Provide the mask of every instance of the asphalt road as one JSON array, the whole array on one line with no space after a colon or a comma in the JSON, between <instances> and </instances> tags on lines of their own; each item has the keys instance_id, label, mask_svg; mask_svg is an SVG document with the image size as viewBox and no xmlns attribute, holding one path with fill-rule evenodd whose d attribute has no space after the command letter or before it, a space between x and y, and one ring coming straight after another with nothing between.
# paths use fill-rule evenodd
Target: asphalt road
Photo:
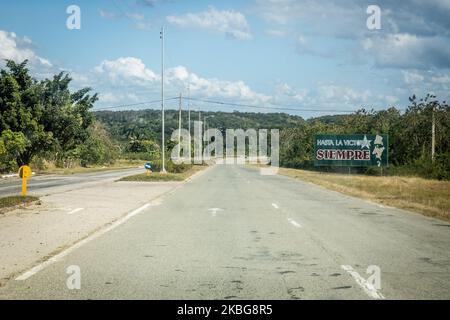
<instances>
[{"instance_id":1,"label":"asphalt road","mask_svg":"<svg viewBox=\"0 0 450 320\"><path fill-rule=\"evenodd\" d=\"M38 266L19 280L10 280L0 291L0 298L75 299L133 299L407 299L450 299L450 229L447 223L400 210L383 207L282 176L261 176L255 168L232 166L216 166L171 193L154 201L132 213L129 218L74 248L69 248L47 264ZM80 267L81 289L68 290L69 266ZM369 266L374 270L379 268L380 287L370 286L366 271Z\"/></svg>"},{"instance_id":2,"label":"asphalt road","mask_svg":"<svg viewBox=\"0 0 450 320\"><path fill-rule=\"evenodd\" d=\"M49 194L60 191L72 190L76 188L103 182L115 180L127 175L145 172L144 168L133 168L131 169L121 169L102 171L87 173L82 173L70 175L38 175L30 177L27 182L29 194L39 194L37 195ZM17 177L0 180L0 196L20 195L21 191L21 179Z\"/></svg>"}]
</instances>

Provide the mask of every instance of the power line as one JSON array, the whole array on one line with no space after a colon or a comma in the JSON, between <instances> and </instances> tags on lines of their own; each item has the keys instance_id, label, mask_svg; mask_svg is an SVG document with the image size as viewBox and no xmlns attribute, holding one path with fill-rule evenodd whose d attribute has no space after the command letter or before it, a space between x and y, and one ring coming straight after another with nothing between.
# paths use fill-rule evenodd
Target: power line
<instances>
[{"instance_id":1,"label":"power line","mask_svg":"<svg viewBox=\"0 0 450 320\"><path fill-rule=\"evenodd\" d=\"M358 110L327 109L316 109L296 108L289 106L283 106L279 104L271 104L271 106L262 106L247 104L226 102L213 100L194 98L188 97L184 97L186 100L220 105L225 106L233 107L250 108L271 110L286 111L309 112L321 112L348 113L353 113ZM124 104L115 106L111 106L95 109L94 111L117 109L142 105L148 104L159 103L163 101L160 99L158 100L149 101L130 104ZM169 98L166 98L165 101L174 100L180 99L178 97L173 97ZM404 109L398 108L399 111Z\"/></svg>"},{"instance_id":2,"label":"power line","mask_svg":"<svg viewBox=\"0 0 450 320\"><path fill-rule=\"evenodd\" d=\"M241 107L252 108L262 109L277 110L291 111L314 112L333 112L348 113L352 113L356 111L354 110L341 110L333 109L335 110L325 109L306 109L287 107L279 107L263 106L259 106L247 104L235 103L230 103L218 101L211 100L207 100L195 98L184 98L194 101L229 106Z\"/></svg>"},{"instance_id":3,"label":"power line","mask_svg":"<svg viewBox=\"0 0 450 320\"><path fill-rule=\"evenodd\" d=\"M141 105L157 103L163 102L162 101L160 98L159 100L155 100L151 101L142 102L130 104L126 104L114 106L111 106L100 108L95 109L94 111L108 110L112 109L116 109L120 108L136 106ZM175 97L171 98L167 98L164 100L173 100L178 99L178 97Z\"/></svg>"}]
</instances>

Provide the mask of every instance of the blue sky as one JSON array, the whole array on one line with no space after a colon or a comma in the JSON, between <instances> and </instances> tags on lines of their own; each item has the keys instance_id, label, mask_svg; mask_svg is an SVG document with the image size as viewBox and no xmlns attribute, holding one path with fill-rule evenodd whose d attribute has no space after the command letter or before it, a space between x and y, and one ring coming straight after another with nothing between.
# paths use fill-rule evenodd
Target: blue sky
<instances>
[{"instance_id":1,"label":"blue sky","mask_svg":"<svg viewBox=\"0 0 450 320\"><path fill-rule=\"evenodd\" d=\"M376 3L381 10L381 30L369 30L366 25L368 7L372 2L352 0L326 0L320 1L302 0L190 1L164 0L30 1L1 1L0 18L0 59L29 60L32 73L40 79L61 71L68 71L73 76L73 89L89 86L101 96L95 108L100 108L160 99L160 44L159 33L161 25L166 26L166 50L167 98L186 93L189 84L192 97L228 102L250 104L264 107L285 106L303 111L286 111L308 117L357 109L361 107L383 109L393 105L403 109L407 104L408 97L414 93L420 96L432 91L442 100L449 100L450 78L450 0L421 1L417 0L393 1L381 0ZM66 7L77 4L81 11L81 30L68 30ZM259 109L218 106L197 103L195 107L213 110L262 111ZM153 107L157 109L158 104L137 106L133 108ZM176 101L170 101L167 105L175 107ZM303 110L325 110L320 112Z\"/></svg>"}]
</instances>

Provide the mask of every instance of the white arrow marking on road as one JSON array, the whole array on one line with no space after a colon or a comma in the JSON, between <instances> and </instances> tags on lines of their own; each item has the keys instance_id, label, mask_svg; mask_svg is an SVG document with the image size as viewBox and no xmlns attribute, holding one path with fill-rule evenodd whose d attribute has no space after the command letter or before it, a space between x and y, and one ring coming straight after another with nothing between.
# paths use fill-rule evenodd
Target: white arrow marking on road
<instances>
[{"instance_id":1,"label":"white arrow marking on road","mask_svg":"<svg viewBox=\"0 0 450 320\"><path fill-rule=\"evenodd\" d=\"M293 225L298 228L301 228L302 227L299 223L294 220L290 218L286 219Z\"/></svg>"},{"instance_id":2,"label":"white arrow marking on road","mask_svg":"<svg viewBox=\"0 0 450 320\"><path fill-rule=\"evenodd\" d=\"M67 213L68 214L70 215L78 212L84 210L84 208L77 208Z\"/></svg>"},{"instance_id":3,"label":"white arrow marking on road","mask_svg":"<svg viewBox=\"0 0 450 320\"><path fill-rule=\"evenodd\" d=\"M279 209L279 206L277 204L273 203L272 202L272 206L276 209Z\"/></svg>"},{"instance_id":4,"label":"white arrow marking on road","mask_svg":"<svg viewBox=\"0 0 450 320\"><path fill-rule=\"evenodd\" d=\"M212 216L214 217L216 216L218 212L223 211L224 211L223 209L219 208L210 208L207 210L212 212Z\"/></svg>"},{"instance_id":5,"label":"white arrow marking on road","mask_svg":"<svg viewBox=\"0 0 450 320\"><path fill-rule=\"evenodd\" d=\"M360 285L368 296L375 299L385 299L385 298L372 284L368 282L362 277L349 265L341 265L341 268L346 271L351 275L358 285Z\"/></svg>"}]
</instances>

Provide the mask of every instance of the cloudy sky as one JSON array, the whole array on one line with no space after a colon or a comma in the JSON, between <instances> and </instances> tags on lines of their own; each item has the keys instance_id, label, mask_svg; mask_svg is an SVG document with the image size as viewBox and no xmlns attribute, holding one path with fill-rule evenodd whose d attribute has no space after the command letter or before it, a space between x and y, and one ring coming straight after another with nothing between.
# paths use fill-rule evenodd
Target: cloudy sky
<instances>
[{"instance_id":1,"label":"cloudy sky","mask_svg":"<svg viewBox=\"0 0 450 320\"><path fill-rule=\"evenodd\" d=\"M392 106L405 108L412 93L421 96L433 91L442 100L449 100L450 90L450 0L359 1L355 0L254 0L244 1L110 0L8 1L2 0L0 10L0 59L29 60L32 73L39 78L44 78L62 70L71 72L74 89L89 86L101 95L95 108L105 108L160 99L160 26L166 27L166 86L168 98L176 96L181 92L186 96L188 84L193 98L262 106L268 109L256 109L194 103L193 107L227 111L275 111L269 108L285 108L287 112L309 117L324 114L355 110L361 107L383 109ZM367 6L377 4L381 10L381 30L369 30L367 26ZM67 9L71 5L77 5L81 10L81 30L71 30L66 27ZM131 108L158 107L158 103L144 105L136 105ZM169 100L168 107L176 107L177 101Z\"/></svg>"}]
</instances>

